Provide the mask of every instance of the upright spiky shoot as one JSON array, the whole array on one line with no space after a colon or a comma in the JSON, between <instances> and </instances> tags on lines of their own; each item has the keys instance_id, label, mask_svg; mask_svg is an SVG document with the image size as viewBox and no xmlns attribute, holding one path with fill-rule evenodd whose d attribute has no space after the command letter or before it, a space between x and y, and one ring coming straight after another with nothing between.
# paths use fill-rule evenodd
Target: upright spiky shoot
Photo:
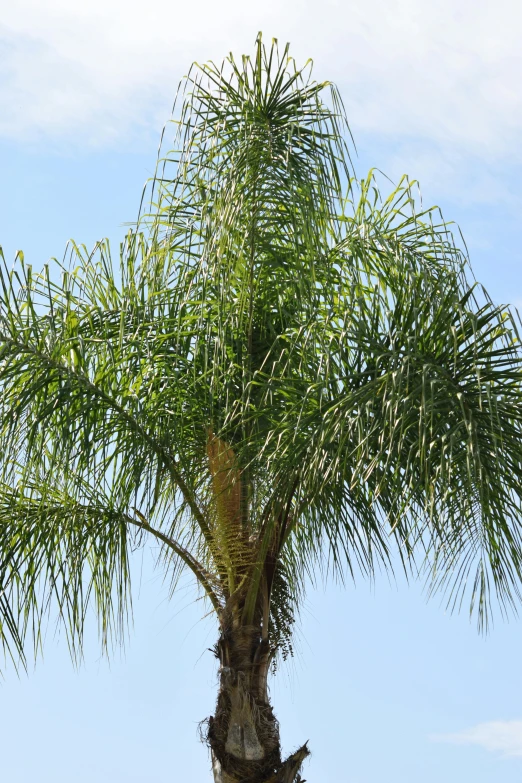
<instances>
[{"instance_id":1,"label":"upright spiky shoot","mask_svg":"<svg viewBox=\"0 0 522 783\"><path fill-rule=\"evenodd\" d=\"M516 603L521 578L522 402L520 340L513 315L466 281L466 261L436 210L419 210L407 178L383 201L372 173L359 183L351 176L345 117L335 88L312 81L309 68L297 70L286 49L265 48L259 37L254 58L194 68L186 79L173 152L163 152L138 231L129 233L114 270L106 242L91 253L72 245L70 268L34 275L21 256L14 270L3 269L0 308L0 633L14 657L31 631L39 648L44 621L53 607L65 624L73 653L81 651L87 607L95 604L104 646L121 635L127 615L129 576L128 548L153 537L160 548L159 563L171 577L173 590L181 568L192 572L217 617L220 682L217 708L206 730L217 783L294 783L308 751L306 745L284 761L266 684L271 663L291 653L293 629L307 577L313 580L318 572L372 576L376 565L391 569L393 555L409 570L427 572L433 588L448 587L452 606L468 595L481 623L488 622L491 587L504 607Z\"/></svg>"}]
</instances>

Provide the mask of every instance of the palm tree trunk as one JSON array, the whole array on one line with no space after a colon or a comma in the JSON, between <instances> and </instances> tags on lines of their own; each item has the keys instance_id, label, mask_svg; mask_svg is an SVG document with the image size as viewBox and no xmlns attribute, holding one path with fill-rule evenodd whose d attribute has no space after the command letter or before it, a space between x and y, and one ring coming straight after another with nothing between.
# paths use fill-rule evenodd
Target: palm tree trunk
<instances>
[{"instance_id":1,"label":"palm tree trunk","mask_svg":"<svg viewBox=\"0 0 522 783\"><path fill-rule=\"evenodd\" d=\"M267 678L270 659L270 653L267 641L263 639L259 628L241 626L223 631L216 648L220 662L219 679L219 691L215 715L208 719L207 741L211 749L214 783L298 783L301 779L299 773L302 763L309 754L306 744L284 762L281 759L279 728L268 697Z\"/></svg>"}]
</instances>

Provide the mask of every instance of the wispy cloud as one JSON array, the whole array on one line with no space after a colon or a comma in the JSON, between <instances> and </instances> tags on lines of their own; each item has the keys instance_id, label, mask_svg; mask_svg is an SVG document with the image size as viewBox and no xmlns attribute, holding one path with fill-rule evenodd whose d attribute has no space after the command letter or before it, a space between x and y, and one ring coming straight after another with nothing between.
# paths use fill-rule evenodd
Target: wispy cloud
<instances>
[{"instance_id":1,"label":"wispy cloud","mask_svg":"<svg viewBox=\"0 0 522 783\"><path fill-rule=\"evenodd\" d=\"M494 4L480 0L441 0L432 4L410 0L352 0L325 0L319 5L311 0L269 0L253 5L240 0L201 0L196 4L157 0L93 0L81 4L58 0L20 0L3 9L0 33L3 76L0 80L0 98L3 108L0 132L8 136L39 134L82 134L102 144L127 134L138 118L157 127L157 112L164 113L181 75L193 59L219 58L228 51L250 51L257 29L291 42L299 59L314 55L318 76L333 78L341 85L348 109L358 129L384 134L427 138L441 145L449 143L493 156L513 153L520 146L513 142L522 129L522 61L519 56L522 10L510 0L499 0Z\"/></svg>"},{"instance_id":2,"label":"wispy cloud","mask_svg":"<svg viewBox=\"0 0 522 783\"><path fill-rule=\"evenodd\" d=\"M406 172L419 179L427 202L482 205L517 216L520 211L519 181L522 168L522 91L522 58L518 55L522 28L522 7L509 0L437 0L436 4L407 0L268 0L255 4L239 0L200 0L196 3L159 0L91 0L87 3L72 3L67 0L19 0L3 8L0 23L0 138L39 148L112 147L142 150L143 140L154 141L168 116L179 81L193 61L221 60L227 52L252 52L257 31L290 43L298 64L313 56L316 79L332 79L340 87L356 142L372 151L367 164L379 166L396 181Z\"/></svg>"},{"instance_id":3,"label":"wispy cloud","mask_svg":"<svg viewBox=\"0 0 522 783\"><path fill-rule=\"evenodd\" d=\"M494 721L479 724L471 728L459 733L435 735L430 738L434 741L460 745L468 745L477 746L505 757L522 757L522 721L513 720L511 721Z\"/></svg>"}]
</instances>

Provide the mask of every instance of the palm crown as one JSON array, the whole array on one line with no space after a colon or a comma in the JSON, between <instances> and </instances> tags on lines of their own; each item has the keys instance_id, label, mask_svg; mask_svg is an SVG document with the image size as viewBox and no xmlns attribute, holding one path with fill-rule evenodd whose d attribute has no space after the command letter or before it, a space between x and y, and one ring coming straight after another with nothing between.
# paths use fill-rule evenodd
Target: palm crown
<instances>
[{"instance_id":1,"label":"palm crown","mask_svg":"<svg viewBox=\"0 0 522 783\"><path fill-rule=\"evenodd\" d=\"M0 451L2 455L0 546L2 639L16 657L29 630L39 645L42 623L52 605L65 622L73 652L80 650L87 605L96 606L104 643L125 624L129 583L129 548L153 536L161 546L160 562L174 582L183 568L192 571L223 627L258 628L268 652L266 662L291 649L293 622L307 577L320 570L372 574L378 562L390 568L392 553L408 568L428 571L433 587L447 586L451 602L459 604L467 590L481 622L487 619L491 587L504 605L518 598L522 554L520 530L522 398L519 338L512 313L493 304L467 277L467 262L436 210L419 210L407 178L384 200L371 173L360 182L353 176L346 138L349 134L340 98L332 86L315 82L274 45L266 49L259 38L254 59L200 67L190 72L177 121L175 151L163 152L136 230L129 231L115 266L106 242L91 253L72 245L70 263L58 276L47 268L36 276L20 256L14 270L3 269L0 326Z\"/></svg>"}]
</instances>

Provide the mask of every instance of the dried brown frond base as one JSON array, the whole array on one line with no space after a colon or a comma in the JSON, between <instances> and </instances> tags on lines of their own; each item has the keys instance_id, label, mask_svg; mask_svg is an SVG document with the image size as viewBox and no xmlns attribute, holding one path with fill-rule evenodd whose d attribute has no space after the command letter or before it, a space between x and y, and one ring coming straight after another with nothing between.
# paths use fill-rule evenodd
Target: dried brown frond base
<instances>
[{"instance_id":1,"label":"dried brown frond base","mask_svg":"<svg viewBox=\"0 0 522 783\"><path fill-rule=\"evenodd\" d=\"M243 767L242 774L237 770L232 775L224 771L220 763L213 753L213 767L215 783L306 783L299 773L305 759L311 754L306 743L283 762L278 765L278 770L267 772L267 763L265 758L262 762L248 762L249 771ZM235 768L237 759L234 759L232 764Z\"/></svg>"},{"instance_id":2,"label":"dried brown frond base","mask_svg":"<svg viewBox=\"0 0 522 783\"><path fill-rule=\"evenodd\" d=\"M304 761L310 754L306 743L287 759L282 765L280 770L274 775L265 783L307 783L301 778L300 771L301 767Z\"/></svg>"}]
</instances>

